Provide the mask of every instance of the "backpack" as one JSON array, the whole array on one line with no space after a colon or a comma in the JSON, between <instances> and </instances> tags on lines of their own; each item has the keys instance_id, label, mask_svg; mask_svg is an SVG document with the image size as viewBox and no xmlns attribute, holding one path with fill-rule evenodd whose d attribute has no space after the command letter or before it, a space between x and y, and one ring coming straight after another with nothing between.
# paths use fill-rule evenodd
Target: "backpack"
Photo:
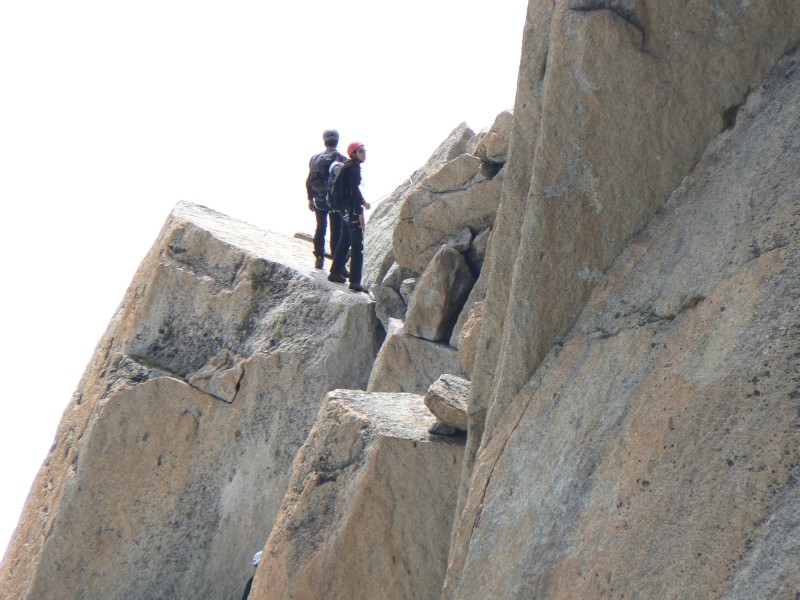
<instances>
[{"instance_id":1,"label":"backpack","mask_svg":"<svg viewBox=\"0 0 800 600\"><path fill-rule=\"evenodd\" d=\"M322 152L313 156L309 163L309 185L316 199L325 200L329 186L329 170L332 163L337 160L338 152L335 150Z\"/></svg>"},{"instance_id":2,"label":"backpack","mask_svg":"<svg viewBox=\"0 0 800 600\"><path fill-rule=\"evenodd\" d=\"M330 165L329 176L329 189L326 197L326 201L330 209L339 212L345 212L348 207L348 200L347 193L344 182L345 178L343 174L345 163L337 160Z\"/></svg>"}]
</instances>

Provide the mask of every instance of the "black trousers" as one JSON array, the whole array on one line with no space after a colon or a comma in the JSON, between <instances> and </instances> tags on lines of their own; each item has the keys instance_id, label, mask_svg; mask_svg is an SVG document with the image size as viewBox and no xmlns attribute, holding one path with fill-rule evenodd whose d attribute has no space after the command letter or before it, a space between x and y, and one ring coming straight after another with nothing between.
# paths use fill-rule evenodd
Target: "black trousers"
<instances>
[{"instance_id":1,"label":"black trousers","mask_svg":"<svg viewBox=\"0 0 800 600\"><path fill-rule=\"evenodd\" d=\"M333 256L337 247L341 229L341 219L339 213L322 210L314 209L316 219L316 228L314 238L314 255L322 258L325 254L325 240L328 221L330 221L330 228L331 232L330 239L330 255Z\"/></svg>"},{"instance_id":2,"label":"black trousers","mask_svg":"<svg viewBox=\"0 0 800 600\"><path fill-rule=\"evenodd\" d=\"M363 231L360 226L357 215L350 215L350 223L341 218L341 231L339 237L339 241L333 256L333 262L330 269L330 273L343 273L346 264L348 251L351 251L349 277L350 283L361 283L363 263Z\"/></svg>"}]
</instances>

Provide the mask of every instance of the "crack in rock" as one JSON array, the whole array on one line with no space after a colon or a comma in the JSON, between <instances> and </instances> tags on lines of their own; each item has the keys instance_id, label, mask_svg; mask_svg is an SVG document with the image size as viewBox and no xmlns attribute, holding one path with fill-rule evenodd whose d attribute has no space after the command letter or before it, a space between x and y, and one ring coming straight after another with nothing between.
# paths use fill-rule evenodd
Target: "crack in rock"
<instances>
[{"instance_id":1,"label":"crack in rock","mask_svg":"<svg viewBox=\"0 0 800 600\"><path fill-rule=\"evenodd\" d=\"M647 46L647 32L643 24L638 17L636 13L636 4L635 0L574 0L569 4L569 9L576 12L593 12L607 10L631 25L639 31L642 37L642 41L640 51L648 53L651 52Z\"/></svg>"}]
</instances>

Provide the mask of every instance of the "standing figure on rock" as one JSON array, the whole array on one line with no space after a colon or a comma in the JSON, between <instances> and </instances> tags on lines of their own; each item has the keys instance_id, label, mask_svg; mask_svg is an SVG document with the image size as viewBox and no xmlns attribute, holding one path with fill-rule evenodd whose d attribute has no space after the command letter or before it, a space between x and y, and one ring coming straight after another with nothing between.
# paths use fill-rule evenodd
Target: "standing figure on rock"
<instances>
[{"instance_id":1,"label":"standing figure on rock","mask_svg":"<svg viewBox=\"0 0 800 600\"><path fill-rule=\"evenodd\" d=\"M345 266L349 249L351 257L349 277L350 282L349 289L360 292L364 290L361 284L363 257L363 240L365 224L364 209L369 209L370 205L363 197L359 187L361 182L361 164L365 161L366 153L364 145L360 142L351 142L348 147L349 158L341 167L331 184L329 192L329 200L333 208L341 213L341 230L330 270L329 281L342 283L346 281Z\"/></svg>"},{"instance_id":2,"label":"standing figure on rock","mask_svg":"<svg viewBox=\"0 0 800 600\"><path fill-rule=\"evenodd\" d=\"M341 227L339 214L331 209L327 203L326 197L329 184L329 169L331 164L336 161L346 161L345 157L337 151L339 136L338 131L330 129L323 132L323 139L326 150L311 157L309 164L309 173L306 183L309 210L315 213L316 219L316 228L313 242L314 244L315 268L322 269L324 264L325 250L325 239L328 219L330 221L330 241L331 257L334 253L337 245Z\"/></svg>"}]
</instances>

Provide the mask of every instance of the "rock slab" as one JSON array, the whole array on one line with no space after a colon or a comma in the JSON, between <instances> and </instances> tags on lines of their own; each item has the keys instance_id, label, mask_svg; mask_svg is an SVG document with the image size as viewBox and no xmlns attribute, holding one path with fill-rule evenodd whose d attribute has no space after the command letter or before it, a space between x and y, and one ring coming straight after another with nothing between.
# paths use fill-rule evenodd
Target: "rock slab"
<instances>
[{"instance_id":1,"label":"rock slab","mask_svg":"<svg viewBox=\"0 0 800 600\"><path fill-rule=\"evenodd\" d=\"M454 543L445 598L717 598L793 598L800 589L798 474L800 462L800 375L800 169L800 52L794 51L740 109L736 124L719 136L652 223L625 250L593 292L575 327L561 345L554 347L526 386L512 397L492 436L481 445Z\"/></svg>"},{"instance_id":2,"label":"rock slab","mask_svg":"<svg viewBox=\"0 0 800 600\"><path fill-rule=\"evenodd\" d=\"M292 460L310 430L325 392L338 386L364 387L383 334L367 296L340 290L320 272L309 268L306 243L255 228L195 204L178 203L132 282L59 425L56 441L33 485L16 534L0 567L0 595L4 598L238 598L252 573L251 556L264 544L289 482Z\"/></svg>"},{"instance_id":3,"label":"rock slab","mask_svg":"<svg viewBox=\"0 0 800 600\"><path fill-rule=\"evenodd\" d=\"M294 464L291 484L259 565L250 598L258 600L275 598L430 599L439 598L446 568L451 523L455 507L463 446L456 439L431 436L426 432L434 421L419 395L368 393L337 389L326 396L317 421Z\"/></svg>"}]
</instances>

